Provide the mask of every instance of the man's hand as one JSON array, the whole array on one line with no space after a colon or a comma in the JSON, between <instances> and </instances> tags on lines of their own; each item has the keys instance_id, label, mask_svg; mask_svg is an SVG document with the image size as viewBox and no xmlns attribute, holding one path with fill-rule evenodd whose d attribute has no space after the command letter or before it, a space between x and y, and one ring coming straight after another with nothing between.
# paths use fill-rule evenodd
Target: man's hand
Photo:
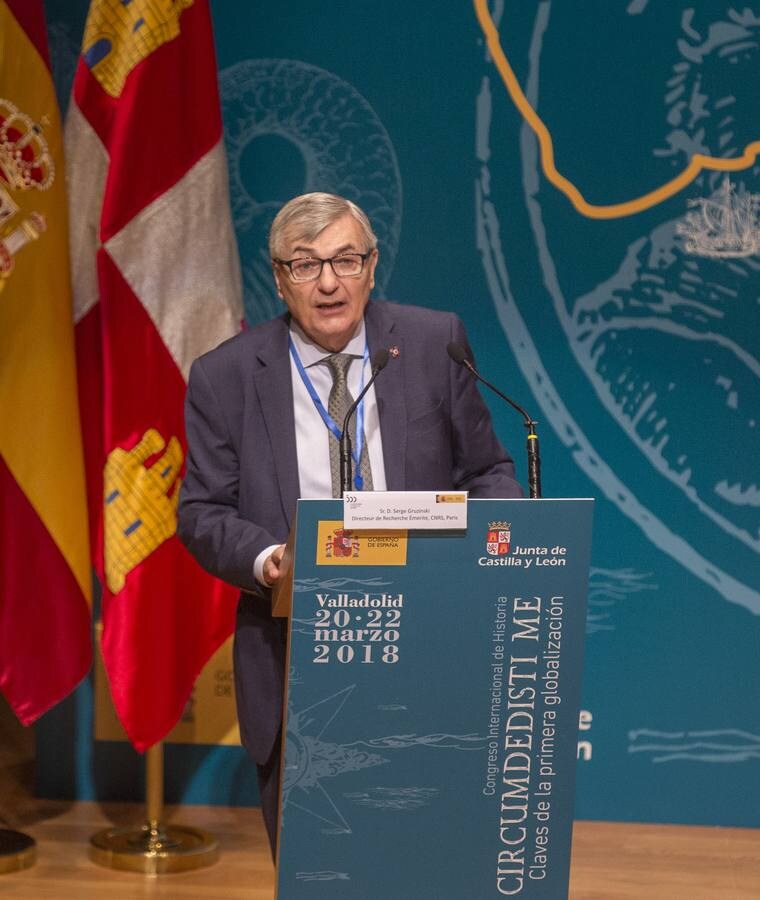
<instances>
[{"instance_id":1,"label":"man's hand","mask_svg":"<svg viewBox=\"0 0 760 900\"><path fill-rule=\"evenodd\" d=\"M263 567L263 574L265 583L267 587L272 587L278 582L282 574L280 567L285 549L285 544L282 544L275 548L265 561Z\"/></svg>"}]
</instances>

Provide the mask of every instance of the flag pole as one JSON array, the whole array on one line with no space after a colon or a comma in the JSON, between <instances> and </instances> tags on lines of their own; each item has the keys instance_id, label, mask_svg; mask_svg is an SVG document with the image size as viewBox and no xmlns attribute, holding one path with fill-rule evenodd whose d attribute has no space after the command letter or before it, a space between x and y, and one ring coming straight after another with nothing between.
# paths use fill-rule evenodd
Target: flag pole
<instances>
[{"instance_id":1,"label":"flag pole","mask_svg":"<svg viewBox=\"0 0 760 900\"><path fill-rule=\"evenodd\" d=\"M90 840L90 857L93 862L108 868L140 872L150 876L185 871L210 866L217 861L219 854L218 842L214 836L204 830L182 825L169 825L163 822L164 808L164 742L158 742L145 752L146 775L146 820L143 825L104 829L93 835Z\"/></svg>"},{"instance_id":2,"label":"flag pole","mask_svg":"<svg viewBox=\"0 0 760 900\"><path fill-rule=\"evenodd\" d=\"M19 871L31 867L36 862L36 842L30 836L18 831L6 829L0 829L0 874Z\"/></svg>"}]
</instances>

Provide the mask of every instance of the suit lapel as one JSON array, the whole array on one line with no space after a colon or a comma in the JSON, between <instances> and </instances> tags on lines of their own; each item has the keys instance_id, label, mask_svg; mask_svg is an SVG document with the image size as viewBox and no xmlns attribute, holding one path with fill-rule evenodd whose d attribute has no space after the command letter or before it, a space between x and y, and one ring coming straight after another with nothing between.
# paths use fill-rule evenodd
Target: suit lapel
<instances>
[{"instance_id":1,"label":"suit lapel","mask_svg":"<svg viewBox=\"0 0 760 900\"><path fill-rule=\"evenodd\" d=\"M366 310L365 319L370 357L377 349L398 349L398 355L392 355L385 369L379 374L374 386L380 424L387 490L403 490L406 486L405 468L407 435L406 424L405 370L406 366L403 337L399 334L387 306L381 301L370 301Z\"/></svg>"},{"instance_id":2,"label":"suit lapel","mask_svg":"<svg viewBox=\"0 0 760 900\"><path fill-rule=\"evenodd\" d=\"M270 335L268 344L257 352L257 367L254 372L254 381L272 451L279 490L285 518L289 528L292 524L300 491L298 475L298 464L295 432L293 395L288 342L288 324L285 316L275 320L274 334Z\"/></svg>"}]
</instances>

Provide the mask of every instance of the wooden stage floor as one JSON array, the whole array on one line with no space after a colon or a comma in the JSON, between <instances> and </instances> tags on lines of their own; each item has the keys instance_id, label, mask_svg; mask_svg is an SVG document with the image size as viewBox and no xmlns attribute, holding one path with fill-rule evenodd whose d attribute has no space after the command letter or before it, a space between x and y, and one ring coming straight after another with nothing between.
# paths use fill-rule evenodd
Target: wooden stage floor
<instances>
[{"instance_id":1,"label":"wooden stage floor","mask_svg":"<svg viewBox=\"0 0 760 900\"><path fill-rule=\"evenodd\" d=\"M193 872L155 877L104 869L88 861L89 838L98 830L113 825L140 825L144 811L140 805L52 802L31 797L34 751L32 731L20 728L0 697L0 827L15 828L31 834L38 842L36 866L26 871L0 875L0 900L144 900L149 897L181 900L272 900L274 875L259 809L188 806L167 810L166 821L210 830L220 841L221 858L213 867ZM576 822L574 833L569 900L760 900L760 830L611 823ZM476 897L454 898L419 898L419 900L481 900Z\"/></svg>"},{"instance_id":2,"label":"wooden stage floor","mask_svg":"<svg viewBox=\"0 0 760 900\"><path fill-rule=\"evenodd\" d=\"M0 876L0 899L7 900L132 900L138 898L169 898L179 900L272 900L274 877L261 818L258 809L187 806L167 810L167 821L204 828L215 834L221 845L221 859L213 867L193 872L153 877L104 869L90 862L87 855L88 838L101 827L139 823L143 808L129 804L66 803L26 799L24 811L7 824L23 829L38 840L38 862L32 869ZM609 823L579 822L575 826L569 898L573 900L754 900L760 899L760 830ZM479 898L419 898L423 900L475 900Z\"/></svg>"}]
</instances>

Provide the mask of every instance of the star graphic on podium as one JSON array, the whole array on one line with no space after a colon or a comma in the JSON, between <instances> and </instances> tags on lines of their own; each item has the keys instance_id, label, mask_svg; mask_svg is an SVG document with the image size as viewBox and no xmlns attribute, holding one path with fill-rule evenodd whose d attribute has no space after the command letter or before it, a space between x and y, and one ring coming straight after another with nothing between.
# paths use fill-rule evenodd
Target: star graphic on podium
<instances>
[{"instance_id":1,"label":"star graphic on podium","mask_svg":"<svg viewBox=\"0 0 760 900\"><path fill-rule=\"evenodd\" d=\"M320 821L326 833L352 833L351 827L335 803L323 781L348 773L389 763L390 759L374 751L394 751L419 747L448 751L482 750L486 739L479 735L457 735L438 733L426 735L396 734L344 744L330 742L323 737L349 699L357 685L351 685L299 711L289 706L282 791L284 809L296 808ZM354 802L374 808L413 808L431 801L438 793L437 789L418 787L377 788L369 793L345 795ZM291 684L299 682L297 673L291 673Z\"/></svg>"},{"instance_id":2,"label":"star graphic on podium","mask_svg":"<svg viewBox=\"0 0 760 900\"><path fill-rule=\"evenodd\" d=\"M387 759L377 754L327 742L322 739L326 730L342 709L356 685L352 685L298 712L289 710L285 759L283 770L283 808L292 807L297 808L323 822L327 830L337 833L351 833L351 828L322 783L323 779L331 778L344 773L387 763Z\"/></svg>"}]
</instances>

